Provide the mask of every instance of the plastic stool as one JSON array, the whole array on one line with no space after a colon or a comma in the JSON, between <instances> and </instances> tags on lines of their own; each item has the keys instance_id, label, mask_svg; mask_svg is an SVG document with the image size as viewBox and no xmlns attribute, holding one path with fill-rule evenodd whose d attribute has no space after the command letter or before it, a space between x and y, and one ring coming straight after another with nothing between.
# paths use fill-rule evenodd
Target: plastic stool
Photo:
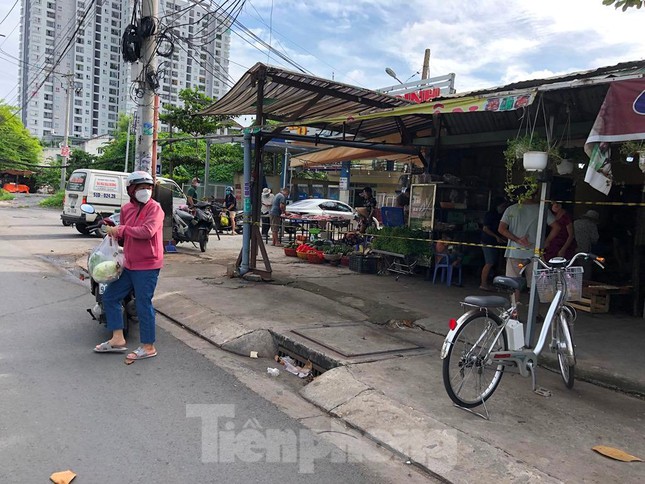
<instances>
[{"instance_id":1,"label":"plastic stool","mask_svg":"<svg viewBox=\"0 0 645 484\"><path fill-rule=\"evenodd\" d=\"M449 254L435 254L435 264L433 278L433 284L435 283L438 270L441 271L440 278L440 282L446 281L446 285L449 286L452 284L452 278L454 268L458 271L458 285L462 285L462 265L454 266L450 263Z\"/></svg>"}]
</instances>

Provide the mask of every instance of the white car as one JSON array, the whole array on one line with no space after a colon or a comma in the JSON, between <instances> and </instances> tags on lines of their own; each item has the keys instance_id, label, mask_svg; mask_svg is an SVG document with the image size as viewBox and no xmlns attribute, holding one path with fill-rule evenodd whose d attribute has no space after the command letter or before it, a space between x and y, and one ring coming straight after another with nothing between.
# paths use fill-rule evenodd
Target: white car
<instances>
[{"instance_id":1,"label":"white car","mask_svg":"<svg viewBox=\"0 0 645 484\"><path fill-rule=\"evenodd\" d=\"M343 218L349 220L354 220L356 212L350 205L336 200L326 199L307 199L291 203L286 206L286 212L291 214L316 215L323 215Z\"/></svg>"}]
</instances>

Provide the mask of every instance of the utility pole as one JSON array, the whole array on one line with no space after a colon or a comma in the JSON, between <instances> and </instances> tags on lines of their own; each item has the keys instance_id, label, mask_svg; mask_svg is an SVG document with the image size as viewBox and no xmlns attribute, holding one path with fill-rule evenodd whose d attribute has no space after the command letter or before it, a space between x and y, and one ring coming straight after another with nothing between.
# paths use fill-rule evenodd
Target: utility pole
<instances>
[{"instance_id":1,"label":"utility pole","mask_svg":"<svg viewBox=\"0 0 645 484\"><path fill-rule=\"evenodd\" d=\"M429 77L429 67L430 55L431 51L428 47L428 49L425 49L424 59L421 77L421 79L428 79Z\"/></svg>"},{"instance_id":2,"label":"utility pole","mask_svg":"<svg viewBox=\"0 0 645 484\"><path fill-rule=\"evenodd\" d=\"M69 145L69 125L72 103L72 98L74 90L74 78L72 73L64 75L67 87L65 88L67 96L66 101L66 109L63 144L61 147L61 151L62 163L61 172L60 189L64 191L66 182L66 165L68 164L70 152Z\"/></svg>"},{"instance_id":3,"label":"utility pole","mask_svg":"<svg viewBox=\"0 0 645 484\"><path fill-rule=\"evenodd\" d=\"M125 157L124 172L128 172L128 164L130 148L130 136L132 128L134 114L129 117L128 123L126 143L126 150Z\"/></svg>"},{"instance_id":4,"label":"utility pole","mask_svg":"<svg viewBox=\"0 0 645 484\"><path fill-rule=\"evenodd\" d=\"M149 26L149 30L144 37L142 44L142 54L141 58L142 66L140 77L140 85L143 90L142 102L139 108L140 116L140 129L137 134L138 145L135 162L135 170L147 171L152 174L153 166L153 141L155 137L156 124L154 118L155 90L158 86L158 81L156 69L157 65L155 52L156 48L156 42L155 21L158 17L158 0L149 0L141 3L142 14L141 23Z\"/></svg>"}]
</instances>

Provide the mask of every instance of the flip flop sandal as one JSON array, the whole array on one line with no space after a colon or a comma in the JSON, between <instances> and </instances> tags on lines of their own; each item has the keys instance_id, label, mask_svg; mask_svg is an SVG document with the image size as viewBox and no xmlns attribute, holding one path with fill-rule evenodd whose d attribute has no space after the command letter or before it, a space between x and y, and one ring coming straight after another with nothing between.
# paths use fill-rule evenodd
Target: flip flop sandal
<instances>
[{"instance_id":1,"label":"flip flop sandal","mask_svg":"<svg viewBox=\"0 0 645 484\"><path fill-rule=\"evenodd\" d=\"M152 353L147 353L145 349L143 347L139 347L131 353L126 356L126 359L131 360L135 360L151 358L157 356L157 352L156 350ZM134 357L130 356L134 354Z\"/></svg>"},{"instance_id":2,"label":"flip flop sandal","mask_svg":"<svg viewBox=\"0 0 645 484\"><path fill-rule=\"evenodd\" d=\"M99 353L121 353L126 352L128 348L124 346L112 346L108 340L96 346L92 351Z\"/></svg>"}]
</instances>

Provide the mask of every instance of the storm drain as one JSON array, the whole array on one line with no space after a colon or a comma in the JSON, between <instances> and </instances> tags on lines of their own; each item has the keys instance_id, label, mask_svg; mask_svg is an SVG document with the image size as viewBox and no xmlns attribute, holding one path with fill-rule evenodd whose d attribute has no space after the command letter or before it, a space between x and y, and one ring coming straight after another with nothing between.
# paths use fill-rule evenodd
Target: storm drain
<instances>
[{"instance_id":1,"label":"storm drain","mask_svg":"<svg viewBox=\"0 0 645 484\"><path fill-rule=\"evenodd\" d=\"M278 345L278 356L283 357L287 356L291 358L296 362L297 366L303 366L307 363L308 359L307 358L287 349L283 346ZM310 374L314 377L316 377L320 375L326 371L326 369L317 364L312 361L312 370Z\"/></svg>"}]
</instances>

